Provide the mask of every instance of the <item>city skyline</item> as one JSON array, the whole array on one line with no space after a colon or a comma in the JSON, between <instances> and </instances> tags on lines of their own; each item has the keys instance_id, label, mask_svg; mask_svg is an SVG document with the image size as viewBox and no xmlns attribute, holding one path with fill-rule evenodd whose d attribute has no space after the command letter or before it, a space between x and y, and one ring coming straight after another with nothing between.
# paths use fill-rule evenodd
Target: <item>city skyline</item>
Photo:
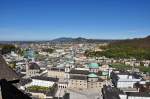
<instances>
[{"instance_id":1,"label":"city skyline","mask_svg":"<svg viewBox=\"0 0 150 99\"><path fill-rule=\"evenodd\" d=\"M64 1L58 0L36 0L36 2L33 0L1 0L0 3L0 41L17 40L49 40L62 37L74 37L72 38L80 37L96 39L121 39L136 38L145 37L150 35L150 19L149 21L150 15L150 5L149 7L150 1L148 0L128 0L124 1L118 0L113 1L107 0L69 0L62 0Z\"/></svg>"}]
</instances>

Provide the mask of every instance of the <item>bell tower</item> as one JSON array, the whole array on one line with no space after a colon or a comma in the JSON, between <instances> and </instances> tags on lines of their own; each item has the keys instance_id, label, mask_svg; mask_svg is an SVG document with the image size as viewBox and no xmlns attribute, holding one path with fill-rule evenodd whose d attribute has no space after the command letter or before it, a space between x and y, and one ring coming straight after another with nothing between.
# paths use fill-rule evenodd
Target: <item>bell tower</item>
<instances>
[{"instance_id":1,"label":"bell tower","mask_svg":"<svg viewBox=\"0 0 150 99\"><path fill-rule=\"evenodd\" d=\"M70 74L70 67L68 63L65 67L65 79L69 79L70 77L69 72Z\"/></svg>"}]
</instances>

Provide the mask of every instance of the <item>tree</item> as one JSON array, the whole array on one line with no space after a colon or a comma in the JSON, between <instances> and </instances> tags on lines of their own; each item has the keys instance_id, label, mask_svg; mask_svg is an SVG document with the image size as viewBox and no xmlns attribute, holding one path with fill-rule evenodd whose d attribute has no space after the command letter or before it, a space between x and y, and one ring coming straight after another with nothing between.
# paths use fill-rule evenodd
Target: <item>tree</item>
<instances>
[{"instance_id":1,"label":"tree","mask_svg":"<svg viewBox=\"0 0 150 99\"><path fill-rule=\"evenodd\" d=\"M46 48L48 49L42 49L43 52L53 53L54 51L54 49L50 48Z\"/></svg>"},{"instance_id":2,"label":"tree","mask_svg":"<svg viewBox=\"0 0 150 99\"><path fill-rule=\"evenodd\" d=\"M16 47L13 45L2 45L1 48L1 52L2 56L4 54L10 53L12 51L16 51Z\"/></svg>"}]
</instances>

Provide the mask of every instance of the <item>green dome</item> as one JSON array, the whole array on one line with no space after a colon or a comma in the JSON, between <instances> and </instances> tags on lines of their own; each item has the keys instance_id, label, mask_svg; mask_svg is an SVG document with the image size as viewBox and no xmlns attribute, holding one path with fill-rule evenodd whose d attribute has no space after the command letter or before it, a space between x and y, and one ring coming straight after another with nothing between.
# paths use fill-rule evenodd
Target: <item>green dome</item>
<instances>
[{"instance_id":1,"label":"green dome","mask_svg":"<svg viewBox=\"0 0 150 99\"><path fill-rule=\"evenodd\" d=\"M87 76L90 78L97 78L98 76L96 74L92 73Z\"/></svg>"},{"instance_id":2,"label":"green dome","mask_svg":"<svg viewBox=\"0 0 150 99\"><path fill-rule=\"evenodd\" d=\"M24 57L31 59L31 58L35 58L35 52L33 50L29 49L24 52Z\"/></svg>"},{"instance_id":3,"label":"green dome","mask_svg":"<svg viewBox=\"0 0 150 99\"><path fill-rule=\"evenodd\" d=\"M96 63L90 63L89 66L89 68L99 68L99 65Z\"/></svg>"},{"instance_id":4,"label":"green dome","mask_svg":"<svg viewBox=\"0 0 150 99\"><path fill-rule=\"evenodd\" d=\"M103 71L102 74L104 76L108 75L108 72L107 71Z\"/></svg>"}]
</instances>

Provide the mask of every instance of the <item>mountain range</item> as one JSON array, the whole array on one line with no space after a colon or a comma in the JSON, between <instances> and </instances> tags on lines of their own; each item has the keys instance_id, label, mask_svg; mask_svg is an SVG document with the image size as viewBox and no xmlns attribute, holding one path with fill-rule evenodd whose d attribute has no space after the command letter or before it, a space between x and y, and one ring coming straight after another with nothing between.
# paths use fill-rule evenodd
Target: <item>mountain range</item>
<instances>
[{"instance_id":1,"label":"mountain range","mask_svg":"<svg viewBox=\"0 0 150 99\"><path fill-rule=\"evenodd\" d=\"M115 45L124 44L134 45L138 45L142 47L142 46L147 47L145 46L150 46L149 41L150 43L150 36L148 36L144 38L127 39L122 40L116 39L117 40L107 39L89 39L80 37L76 38L66 37L57 38L52 40L45 40L37 41L39 40L35 41L0 41L0 44L9 44L20 43L18 44L27 43L27 44L34 43L42 43L46 42L53 43L110 43L114 45L115 43Z\"/></svg>"},{"instance_id":2,"label":"mountain range","mask_svg":"<svg viewBox=\"0 0 150 99\"><path fill-rule=\"evenodd\" d=\"M111 42L115 41L116 40L102 39L88 39L80 37L76 38L71 38L61 37L63 38L58 38L50 41L50 42L55 43L103 43L108 42L106 43Z\"/></svg>"}]
</instances>

